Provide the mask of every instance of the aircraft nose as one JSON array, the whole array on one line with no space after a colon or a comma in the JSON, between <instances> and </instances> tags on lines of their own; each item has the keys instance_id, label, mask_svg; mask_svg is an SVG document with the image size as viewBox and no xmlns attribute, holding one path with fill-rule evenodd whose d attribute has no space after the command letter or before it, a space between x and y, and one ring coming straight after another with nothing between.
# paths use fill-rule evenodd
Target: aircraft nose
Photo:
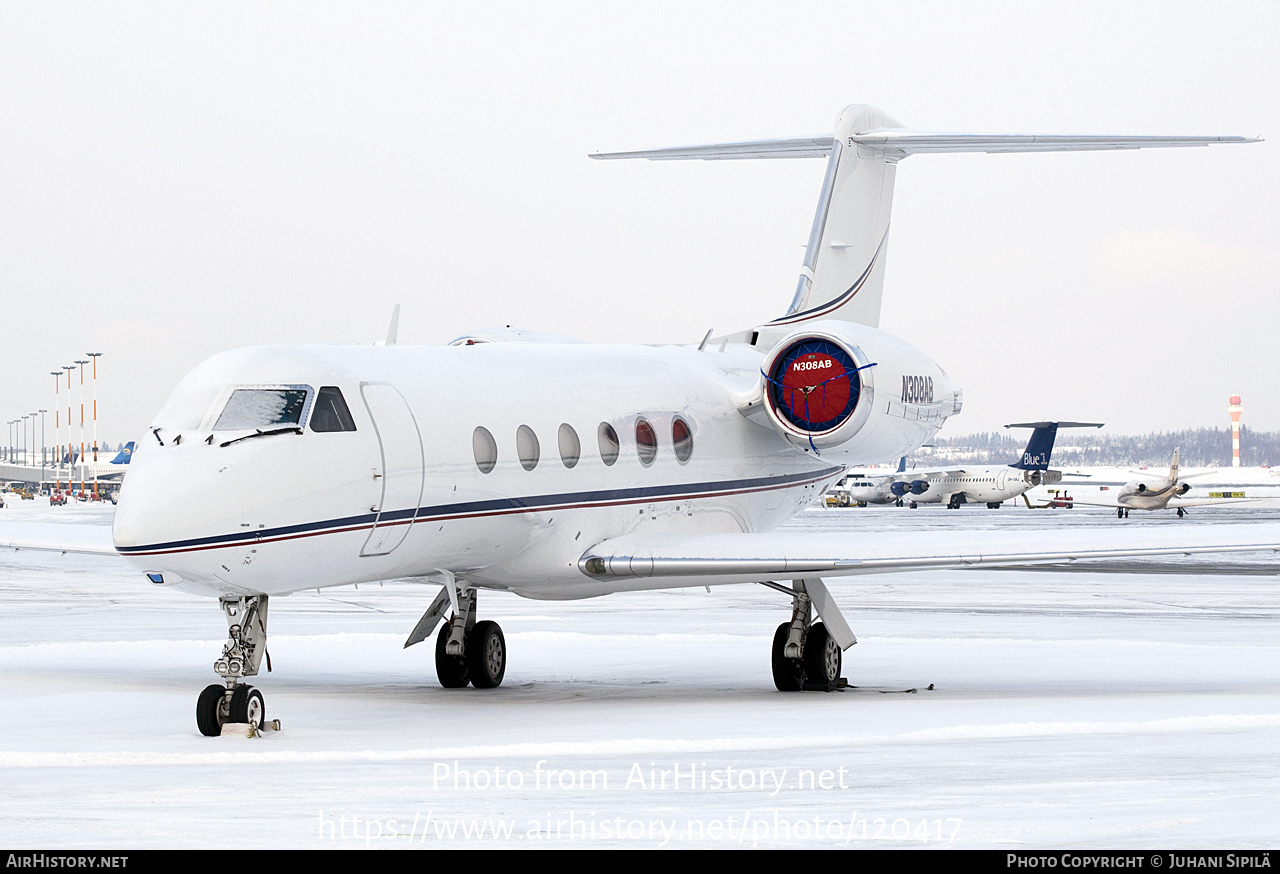
<instances>
[{"instance_id":1,"label":"aircraft nose","mask_svg":"<svg viewBox=\"0 0 1280 874\"><path fill-rule=\"evenodd\" d=\"M124 553L141 548L180 543L214 535L237 531L244 517L242 500L234 481L222 470L184 452L185 447L173 446L157 447L136 454L122 484L113 526L113 538L116 548Z\"/></svg>"}]
</instances>

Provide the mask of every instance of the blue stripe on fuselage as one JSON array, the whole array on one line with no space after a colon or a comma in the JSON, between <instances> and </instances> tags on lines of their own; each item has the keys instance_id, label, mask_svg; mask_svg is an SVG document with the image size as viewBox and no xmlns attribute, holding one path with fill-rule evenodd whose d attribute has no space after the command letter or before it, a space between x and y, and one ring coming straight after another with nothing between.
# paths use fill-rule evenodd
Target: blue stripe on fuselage
<instances>
[{"instance_id":1,"label":"blue stripe on fuselage","mask_svg":"<svg viewBox=\"0 0 1280 874\"><path fill-rule=\"evenodd\" d=\"M676 484L629 489L618 489L517 497L455 503L366 514L306 523L130 547L116 547L122 556L206 549L323 534L388 524L399 524L494 515L505 515L559 508L612 505L702 497L712 497L743 492L771 490L819 480L840 474L843 468L835 467L821 471L730 481Z\"/></svg>"}]
</instances>

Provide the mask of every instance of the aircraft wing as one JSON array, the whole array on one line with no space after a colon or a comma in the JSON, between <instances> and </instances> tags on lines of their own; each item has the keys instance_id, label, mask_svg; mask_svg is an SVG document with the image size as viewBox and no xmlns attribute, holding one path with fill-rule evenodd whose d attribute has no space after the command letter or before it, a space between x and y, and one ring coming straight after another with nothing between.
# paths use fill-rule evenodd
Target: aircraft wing
<instances>
[{"instance_id":1,"label":"aircraft wing","mask_svg":"<svg viewBox=\"0 0 1280 874\"><path fill-rule=\"evenodd\" d=\"M113 543L111 527L107 525L83 525L59 523L3 522L0 526L0 548L20 550L24 549L98 555L118 555Z\"/></svg>"},{"instance_id":2,"label":"aircraft wing","mask_svg":"<svg viewBox=\"0 0 1280 874\"><path fill-rule=\"evenodd\" d=\"M1259 497L1251 498L1203 498L1187 500L1175 496L1171 498L1168 506L1172 508L1183 507L1201 507L1255 502L1264 499Z\"/></svg>"},{"instance_id":3,"label":"aircraft wing","mask_svg":"<svg viewBox=\"0 0 1280 874\"><path fill-rule=\"evenodd\" d=\"M948 476L960 476L966 473L965 469L930 469L918 468L909 470L889 472L873 477L882 481L892 481L909 482L913 480L929 479ZM872 479L872 475L868 475L866 479Z\"/></svg>"},{"instance_id":4,"label":"aircraft wing","mask_svg":"<svg viewBox=\"0 0 1280 874\"><path fill-rule=\"evenodd\" d=\"M1183 500L1175 496L1169 499L1167 505L1168 509L1211 506L1255 502L1263 498L1204 499ZM1083 506L1102 507L1110 509L1118 509L1122 507L1117 501L1105 502L1078 498L1073 496L1059 499Z\"/></svg>"},{"instance_id":5,"label":"aircraft wing","mask_svg":"<svg viewBox=\"0 0 1280 874\"><path fill-rule=\"evenodd\" d=\"M963 476L968 472L964 469L917 469L894 474L891 479L901 482L910 482L920 480L930 481L941 478Z\"/></svg>"},{"instance_id":6,"label":"aircraft wing","mask_svg":"<svg viewBox=\"0 0 1280 874\"><path fill-rule=\"evenodd\" d=\"M921 532L909 530L873 533L821 534L775 532L762 534L630 535L604 540L584 553L577 564L585 575L600 580L650 580L704 578L705 582L731 583L793 578L845 576L939 568L967 568L1108 558L1280 550L1280 523L1204 523L1185 526L1028 530Z\"/></svg>"},{"instance_id":7,"label":"aircraft wing","mask_svg":"<svg viewBox=\"0 0 1280 874\"><path fill-rule=\"evenodd\" d=\"M1077 504L1082 506L1101 507L1112 509L1117 509L1121 507L1115 500L1108 502L1093 500L1081 499L1074 496L1066 497L1057 497L1056 500L1069 502L1073 504ZM1030 502L1024 493L1024 501L1030 505ZM1049 505L1046 504L1042 505L1036 505L1037 508ZM1054 497L1050 495L1051 500Z\"/></svg>"}]
</instances>

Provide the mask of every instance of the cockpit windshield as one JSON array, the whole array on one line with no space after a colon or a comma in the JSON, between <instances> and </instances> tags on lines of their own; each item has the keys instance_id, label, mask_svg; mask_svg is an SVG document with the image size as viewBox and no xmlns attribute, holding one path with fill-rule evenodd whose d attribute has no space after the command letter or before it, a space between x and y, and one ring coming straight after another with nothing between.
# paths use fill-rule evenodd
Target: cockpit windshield
<instances>
[{"instance_id":1,"label":"cockpit windshield","mask_svg":"<svg viewBox=\"0 0 1280 874\"><path fill-rule=\"evenodd\" d=\"M288 387L239 389L234 390L214 425L214 431L229 431L265 428L275 426L299 426L305 411L309 389L305 387Z\"/></svg>"}]
</instances>

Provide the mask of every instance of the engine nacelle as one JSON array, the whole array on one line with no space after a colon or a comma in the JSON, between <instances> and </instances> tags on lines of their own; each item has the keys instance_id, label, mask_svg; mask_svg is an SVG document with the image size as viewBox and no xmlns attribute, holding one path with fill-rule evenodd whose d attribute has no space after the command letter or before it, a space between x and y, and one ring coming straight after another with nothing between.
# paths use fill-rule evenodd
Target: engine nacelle
<instances>
[{"instance_id":1,"label":"engine nacelle","mask_svg":"<svg viewBox=\"0 0 1280 874\"><path fill-rule=\"evenodd\" d=\"M909 453L933 436L949 416L961 411L962 393L933 360L907 342L874 328L841 321L818 321L787 336L767 355L763 366L765 407L770 424L794 444L822 453L839 447L838 454L855 455L877 461Z\"/></svg>"}]
</instances>

